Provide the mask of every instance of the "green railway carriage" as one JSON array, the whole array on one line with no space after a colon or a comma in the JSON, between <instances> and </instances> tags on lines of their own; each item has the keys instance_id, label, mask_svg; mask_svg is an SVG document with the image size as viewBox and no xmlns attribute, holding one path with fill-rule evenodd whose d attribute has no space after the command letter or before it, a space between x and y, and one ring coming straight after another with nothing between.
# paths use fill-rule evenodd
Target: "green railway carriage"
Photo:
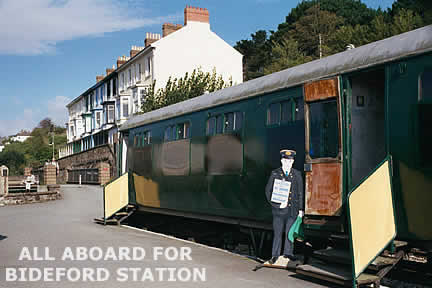
<instances>
[{"instance_id":1,"label":"green railway carriage","mask_svg":"<svg viewBox=\"0 0 432 288\"><path fill-rule=\"evenodd\" d=\"M364 182L385 159L389 159L391 185L394 203L397 238L412 241L432 250L432 227L428 222L432 217L432 87L432 25L295 67L131 118L120 129L123 139L123 145L119 152L120 171L131 171L134 175L128 201L138 205L141 210L237 224L254 228L271 229L271 209L264 196L264 188L271 170L279 166L279 149L296 149L297 155L294 167L303 172L305 179L305 232L312 237L337 232L346 233L349 229L347 202L350 192ZM368 207L364 207L364 213L368 213Z\"/></svg>"}]
</instances>

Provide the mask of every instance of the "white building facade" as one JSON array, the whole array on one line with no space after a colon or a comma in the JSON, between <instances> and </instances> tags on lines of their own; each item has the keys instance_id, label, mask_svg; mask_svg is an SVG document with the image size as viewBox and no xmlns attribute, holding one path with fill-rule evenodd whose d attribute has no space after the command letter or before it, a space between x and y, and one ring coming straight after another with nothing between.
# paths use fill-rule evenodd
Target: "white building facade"
<instances>
[{"instance_id":1,"label":"white building facade","mask_svg":"<svg viewBox=\"0 0 432 288\"><path fill-rule=\"evenodd\" d=\"M169 78L180 78L196 69L200 69L204 72L211 72L215 70L226 82L231 81L235 84L242 83L243 75L242 55L212 31L210 27L208 10L194 7L185 7L184 12L184 25L165 23L162 27L162 35L154 33L146 33L145 47L132 46L129 56L122 56L117 59L117 69L107 69L107 76L97 76L97 83L67 105L69 116L67 127L68 145L59 151L60 158L84 151L105 144L114 144L118 141L117 127L121 125L134 114L140 112L148 88L155 82L155 89L164 88Z\"/></svg>"}]
</instances>

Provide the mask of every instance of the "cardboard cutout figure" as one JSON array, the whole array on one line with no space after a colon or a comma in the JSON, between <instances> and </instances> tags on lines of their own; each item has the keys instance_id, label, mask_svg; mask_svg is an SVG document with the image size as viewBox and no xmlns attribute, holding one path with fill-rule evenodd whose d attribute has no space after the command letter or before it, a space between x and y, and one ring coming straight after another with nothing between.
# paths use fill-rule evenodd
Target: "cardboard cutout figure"
<instances>
[{"instance_id":1,"label":"cardboard cutout figure","mask_svg":"<svg viewBox=\"0 0 432 288\"><path fill-rule=\"evenodd\" d=\"M303 217L303 198L304 192L302 174L297 170L292 168L296 152L292 150L280 150L282 167L272 171L265 190L267 199L272 206L274 236L273 241L272 254L272 258L269 263L274 264L281 254L282 239L285 239L285 242L283 254L284 258L288 258L291 260L297 260L293 253L294 243L288 240L287 234L298 216Z\"/></svg>"}]
</instances>

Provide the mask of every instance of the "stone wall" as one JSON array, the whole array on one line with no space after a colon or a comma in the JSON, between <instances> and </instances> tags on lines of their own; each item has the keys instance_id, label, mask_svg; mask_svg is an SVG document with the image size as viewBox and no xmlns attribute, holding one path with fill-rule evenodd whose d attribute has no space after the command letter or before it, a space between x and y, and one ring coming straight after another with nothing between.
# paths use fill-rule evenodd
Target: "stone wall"
<instances>
[{"instance_id":1,"label":"stone wall","mask_svg":"<svg viewBox=\"0 0 432 288\"><path fill-rule=\"evenodd\" d=\"M61 199L61 195L59 191L48 191L46 192L21 193L8 194L7 196L3 196L5 197L0 196L0 206L11 205L17 205L35 203L51 201Z\"/></svg>"},{"instance_id":2,"label":"stone wall","mask_svg":"<svg viewBox=\"0 0 432 288\"><path fill-rule=\"evenodd\" d=\"M99 146L89 150L71 155L72 156L65 157L58 160L59 166L59 175L61 179L58 180L62 183L65 183L68 178L68 170L79 169L99 168L99 179L101 184L106 183L111 178L116 175L116 158L113 150L112 145L107 144L105 145Z\"/></svg>"}]
</instances>

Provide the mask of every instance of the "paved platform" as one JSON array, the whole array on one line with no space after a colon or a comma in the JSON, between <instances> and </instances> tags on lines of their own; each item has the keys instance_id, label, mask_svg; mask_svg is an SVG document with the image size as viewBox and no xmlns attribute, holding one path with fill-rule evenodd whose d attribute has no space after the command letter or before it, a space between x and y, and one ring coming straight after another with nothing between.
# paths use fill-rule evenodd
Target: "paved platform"
<instances>
[{"instance_id":1,"label":"paved platform","mask_svg":"<svg viewBox=\"0 0 432 288\"><path fill-rule=\"evenodd\" d=\"M0 287L163 287L318 287L327 287L320 283L314 283L304 280L289 271L265 268L252 272L257 263L246 258L220 250L148 232L117 226L105 226L94 224L93 219L102 215L102 188L98 186L84 186L68 185L61 187L63 200L28 205L0 207ZM71 273L69 280L60 275L61 282L28 281L29 271L25 269L26 281L6 281L6 268L13 268L17 275L26 268L33 268L33 276L37 278L37 271L57 266L57 275L62 268L64 273ZM127 260L125 253L122 260L116 259L120 257L119 247L126 247L121 249L131 249L135 247L146 252L145 258L137 261ZM93 258L81 261L60 258L72 255L66 253L70 247L75 258L79 255L74 251L78 247L89 252L93 246ZM97 278L95 273L92 277L87 273L86 282L82 282L84 271L96 273L99 268L110 273L108 280L99 282L92 282L105 277ZM159 256L155 261L154 247L170 248L171 254ZM180 252L184 246L184 260L170 260L175 251ZM93 261L98 255L98 249L102 250L107 260ZM196 274L196 281L180 282L188 277L188 272ZM73 282L77 270L82 274L78 281ZM107 254L108 250L115 251L116 255ZM49 249L49 255L44 256L45 248ZM34 247L38 248L38 255L34 255ZM26 254L24 247L28 247L30 254ZM47 271L48 281L52 278ZM24 260L18 260L21 253ZM43 260L37 260L37 258L42 256ZM126 276L128 281L122 282ZM121 274L118 269L123 269Z\"/></svg>"}]
</instances>

